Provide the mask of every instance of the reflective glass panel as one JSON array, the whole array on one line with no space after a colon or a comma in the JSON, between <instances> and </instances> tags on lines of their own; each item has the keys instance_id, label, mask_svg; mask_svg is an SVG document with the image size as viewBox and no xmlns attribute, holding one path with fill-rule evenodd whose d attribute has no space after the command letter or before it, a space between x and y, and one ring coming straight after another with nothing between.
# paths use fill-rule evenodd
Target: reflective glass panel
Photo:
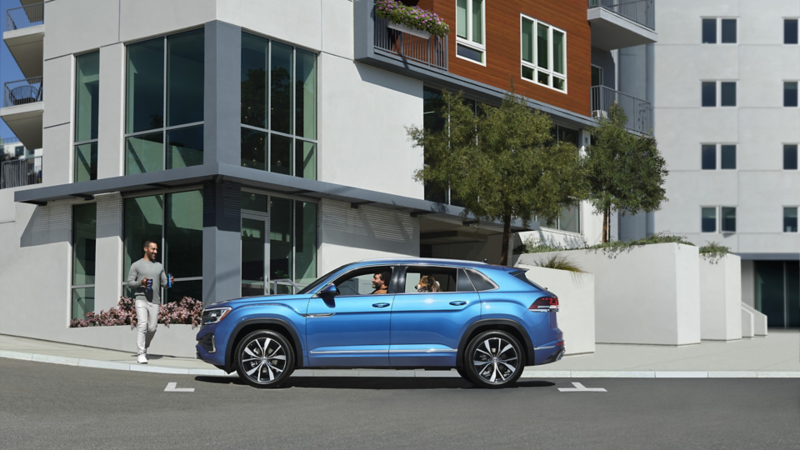
<instances>
[{"instance_id":1,"label":"reflective glass panel","mask_svg":"<svg viewBox=\"0 0 800 450\"><path fill-rule=\"evenodd\" d=\"M736 169L736 145L721 145L720 149L721 155L721 169Z\"/></svg>"},{"instance_id":2,"label":"reflective glass panel","mask_svg":"<svg viewBox=\"0 0 800 450\"><path fill-rule=\"evenodd\" d=\"M548 39L549 27L539 24L537 26L537 54L538 66L545 69L549 69L549 50Z\"/></svg>"},{"instance_id":3,"label":"reflective glass panel","mask_svg":"<svg viewBox=\"0 0 800 450\"><path fill-rule=\"evenodd\" d=\"M726 232L736 232L736 207L721 207L721 231Z\"/></svg>"},{"instance_id":4,"label":"reflective glass panel","mask_svg":"<svg viewBox=\"0 0 800 450\"><path fill-rule=\"evenodd\" d=\"M124 225L123 232L124 254L123 280L127 280L132 263L142 258L144 242L150 240L157 242L160 250L163 225L163 195L142 197L124 199ZM135 293L126 287L125 295L132 298ZM156 259L160 262L162 251L159 252Z\"/></svg>"},{"instance_id":5,"label":"reflective glass panel","mask_svg":"<svg viewBox=\"0 0 800 450\"><path fill-rule=\"evenodd\" d=\"M297 75L296 84L296 135L310 139L316 139L316 122L317 112L316 101L317 89L316 54L297 49L296 52L296 69Z\"/></svg>"},{"instance_id":6,"label":"reflective glass panel","mask_svg":"<svg viewBox=\"0 0 800 450\"><path fill-rule=\"evenodd\" d=\"M75 157L74 178L74 182L80 182L93 180L97 180L97 165L98 163L97 142L87 143L75 146Z\"/></svg>"},{"instance_id":7,"label":"reflective glass panel","mask_svg":"<svg viewBox=\"0 0 800 450\"><path fill-rule=\"evenodd\" d=\"M578 204L574 206L562 208L559 223L559 229L562 230L576 233L580 233L580 208Z\"/></svg>"},{"instance_id":8,"label":"reflective glass panel","mask_svg":"<svg viewBox=\"0 0 800 450\"><path fill-rule=\"evenodd\" d=\"M533 48L533 22L527 19L523 18L522 21L522 59L527 62L534 63Z\"/></svg>"},{"instance_id":9,"label":"reflective glass panel","mask_svg":"<svg viewBox=\"0 0 800 450\"><path fill-rule=\"evenodd\" d=\"M268 213L268 197L264 195L246 192L241 192L241 210L255 211L264 213Z\"/></svg>"},{"instance_id":10,"label":"reflective glass panel","mask_svg":"<svg viewBox=\"0 0 800 450\"><path fill-rule=\"evenodd\" d=\"M178 302L184 298L182 297L188 297L197 300L202 300L202 280L189 280L185 281L176 281L172 288L166 288L166 302Z\"/></svg>"},{"instance_id":11,"label":"reflective glass panel","mask_svg":"<svg viewBox=\"0 0 800 450\"><path fill-rule=\"evenodd\" d=\"M702 19L702 43L716 43L717 37L717 29L716 27L717 23L717 19L716 18L712 19Z\"/></svg>"},{"instance_id":12,"label":"reflective glass panel","mask_svg":"<svg viewBox=\"0 0 800 450\"><path fill-rule=\"evenodd\" d=\"M702 107L716 107L716 82L702 82Z\"/></svg>"},{"instance_id":13,"label":"reflective glass panel","mask_svg":"<svg viewBox=\"0 0 800 450\"><path fill-rule=\"evenodd\" d=\"M163 133L159 131L155 133L135 136L126 138L126 175L158 171L163 170Z\"/></svg>"},{"instance_id":14,"label":"reflective glass panel","mask_svg":"<svg viewBox=\"0 0 800 450\"><path fill-rule=\"evenodd\" d=\"M736 105L736 82L721 82L721 106L725 107L728 106L732 107Z\"/></svg>"},{"instance_id":15,"label":"reflective glass panel","mask_svg":"<svg viewBox=\"0 0 800 450\"><path fill-rule=\"evenodd\" d=\"M522 77L533 81L534 79L534 70L528 67L524 66L522 68Z\"/></svg>"},{"instance_id":16,"label":"reflective glass panel","mask_svg":"<svg viewBox=\"0 0 800 450\"><path fill-rule=\"evenodd\" d=\"M292 79L293 75L292 71L293 59L292 55L293 51L292 47L272 41L271 50L271 130L287 133L292 133L292 118L293 114L292 99Z\"/></svg>"},{"instance_id":17,"label":"reflective glass panel","mask_svg":"<svg viewBox=\"0 0 800 450\"><path fill-rule=\"evenodd\" d=\"M467 0L457 0L457 8L456 15L457 13L456 23L457 21L456 28L457 36L466 39L467 37Z\"/></svg>"},{"instance_id":18,"label":"reflective glass panel","mask_svg":"<svg viewBox=\"0 0 800 450\"><path fill-rule=\"evenodd\" d=\"M270 213L270 280L293 279L292 237L293 227L293 200L273 197L269 200L271 204ZM288 294L293 292L291 286L275 284L270 287L272 293Z\"/></svg>"},{"instance_id":19,"label":"reflective glass panel","mask_svg":"<svg viewBox=\"0 0 800 450\"><path fill-rule=\"evenodd\" d=\"M701 220L702 222L702 232L716 232L716 208L702 208Z\"/></svg>"},{"instance_id":20,"label":"reflective glass panel","mask_svg":"<svg viewBox=\"0 0 800 450\"><path fill-rule=\"evenodd\" d=\"M786 301L786 314L787 312L786 325L789 328L796 328L800 327L800 262L796 261L785 261L786 285L786 291L785 295Z\"/></svg>"},{"instance_id":21,"label":"reflective glass panel","mask_svg":"<svg viewBox=\"0 0 800 450\"><path fill-rule=\"evenodd\" d=\"M783 211L783 220L784 224L783 229L784 232L798 232L798 207L785 207Z\"/></svg>"},{"instance_id":22,"label":"reflective glass panel","mask_svg":"<svg viewBox=\"0 0 800 450\"><path fill-rule=\"evenodd\" d=\"M246 128L242 128L241 145L241 166L248 167L267 171L267 147L268 149L267 133Z\"/></svg>"},{"instance_id":23,"label":"reflective glass panel","mask_svg":"<svg viewBox=\"0 0 800 450\"><path fill-rule=\"evenodd\" d=\"M784 151L783 149L784 159L784 166L783 166L785 170L794 170L798 169L798 147L795 143L795 145L784 145Z\"/></svg>"},{"instance_id":24,"label":"reflective glass panel","mask_svg":"<svg viewBox=\"0 0 800 450\"><path fill-rule=\"evenodd\" d=\"M462 57L473 60L482 64L483 60L483 52L471 48L464 45L459 44L457 47L457 54Z\"/></svg>"},{"instance_id":25,"label":"reflective glass panel","mask_svg":"<svg viewBox=\"0 0 800 450\"><path fill-rule=\"evenodd\" d=\"M76 87L75 110L75 142L82 142L98 138L99 80L99 52L94 52L76 57Z\"/></svg>"},{"instance_id":26,"label":"reflective glass panel","mask_svg":"<svg viewBox=\"0 0 800 450\"><path fill-rule=\"evenodd\" d=\"M794 107L798 106L798 82L784 82L784 107Z\"/></svg>"},{"instance_id":27,"label":"reflective glass panel","mask_svg":"<svg viewBox=\"0 0 800 450\"><path fill-rule=\"evenodd\" d=\"M166 161L167 169L171 169L199 165L203 165L203 125L198 126L175 129L167 131L167 136Z\"/></svg>"},{"instance_id":28,"label":"reflective glass panel","mask_svg":"<svg viewBox=\"0 0 800 450\"><path fill-rule=\"evenodd\" d=\"M472 0L472 41L473 41L479 44L483 44L483 27L482 10L483 0Z\"/></svg>"},{"instance_id":29,"label":"reflective glass panel","mask_svg":"<svg viewBox=\"0 0 800 450\"><path fill-rule=\"evenodd\" d=\"M241 237L241 283L243 296L259 296L265 294L266 246L266 224L265 220L242 218Z\"/></svg>"},{"instance_id":30,"label":"reflective glass panel","mask_svg":"<svg viewBox=\"0 0 800 450\"><path fill-rule=\"evenodd\" d=\"M754 261L755 275L755 308L767 316L767 323L768 327L785 327L785 314L786 310L784 285L785 287L785 269L783 261Z\"/></svg>"},{"instance_id":31,"label":"reflective glass panel","mask_svg":"<svg viewBox=\"0 0 800 450\"><path fill-rule=\"evenodd\" d=\"M86 313L95 311L95 287L87 287L85 288L78 288L72 289L71 319L83 319Z\"/></svg>"},{"instance_id":32,"label":"reflective glass panel","mask_svg":"<svg viewBox=\"0 0 800 450\"><path fill-rule=\"evenodd\" d=\"M296 165L294 174L299 177L316 180L317 179L316 148L316 144L297 140L296 143Z\"/></svg>"},{"instance_id":33,"label":"reflective glass panel","mask_svg":"<svg viewBox=\"0 0 800 450\"><path fill-rule=\"evenodd\" d=\"M83 285L90 285L95 283L96 256L97 203L90 203L88 204L78 204L73 206L73 271L72 284L76 286Z\"/></svg>"},{"instance_id":34,"label":"reflective glass panel","mask_svg":"<svg viewBox=\"0 0 800 450\"><path fill-rule=\"evenodd\" d=\"M280 173L288 175L292 175L292 149L293 139L288 137L273 134L271 137L270 162L270 172Z\"/></svg>"},{"instance_id":35,"label":"reflective glass panel","mask_svg":"<svg viewBox=\"0 0 800 450\"><path fill-rule=\"evenodd\" d=\"M295 263L296 269L295 282L299 284L310 284L316 279L317 251L317 205L313 203L308 203L299 201L295 201Z\"/></svg>"},{"instance_id":36,"label":"reflective glass panel","mask_svg":"<svg viewBox=\"0 0 800 450\"><path fill-rule=\"evenodd\" d=\"M203 121L204 113L204 30L200 29L170 36L167 39L168 52L167 59L167 126L173 126L183 124Z\"/></svg>"},{"instance_id":37,"label":"reflective glass panel","mask_svg":"<svg viewBox=\"0 0 800 450\"><path fill-rule=\"evenodd\" d=\"M242 33L241 78L241 122L245 124L261 128L267 128L267 110L269 91L266 87L268 80L267 70L268 64L268 54L269 40L246 33Z\"/></svg>"},{"instance_id":38,"label":"reflective glass panel","mask_svg":"<svg viewBox=\"0 0 800 450\"><path fill-rule=\"evenodd\" d=\"M126 93L126 133L131 133L163 127L164 63L164 38L158 38L147 41L128 45L127 50Z\"/></svg>"},{"instance_id":39,"label":"reflective glass panel","mask_svg":"<svg viewBox=\"0 0 800 450\"><path fill-rule=\"evenodd\" d=\"M716 170L716 145L702 145L702 170Z\"/></svg>"},{"instance_id":40,"label":"reflective glass panel","mask_svg":"<svg viewBox=\"0 0 800 450\"><path fill-rule=\"evenodd\" d=\"M562 91L566 89L566 83L564 79L558 78L554 76L553 79L553 87Z\"/></svg>"},{"instance_id":41,"label":"reflective glass panel","mask_svg":"<svg viewBox=\"0 0 800 450\"><path fill-rule=\"evenodd\" d=\"M565 35L561 32L553 29L553 69L556 73L565 74Z\"/></svg>"},{"instance_id":42,"label":"reflective glass panel","mask_svg":"<svg viewBox=\"0 0 800 450\"><path fill-rule=\"evenodd\" d=\"M798 44L798 19L784 19L784 44Z\"/></svg>"},{"instance_id":43,"label":"reflective glass panel","mask_svg":"<svg viewBox=\"0 0 800 450\"><path fill-rule=\"evenodd\" d=\"M721 19L721 43L737 43L737 19Z\"/></svg>"},{"instance_id":44,"label":"reflective glass panel","mask_svg":"<svg viewBox=\"0 0 800 450\"><path fill-rule=\"evenodd\" d=\"M166 195L167 204L164 243L165 248L160 250L165 254L165 270L176 278L197 277L202 276L203 220L203 203L202 190L175 193Z\"/></svg>"}]
</instances>

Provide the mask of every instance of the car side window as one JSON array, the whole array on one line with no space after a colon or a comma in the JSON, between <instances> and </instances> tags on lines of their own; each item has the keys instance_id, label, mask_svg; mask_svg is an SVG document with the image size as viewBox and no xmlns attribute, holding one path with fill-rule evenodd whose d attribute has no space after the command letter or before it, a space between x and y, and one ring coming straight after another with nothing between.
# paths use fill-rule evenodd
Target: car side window
<instances>
[{"instance_id":1,"label":"car side window","mask_svg":"<svg viewBox=\"0 0 800 450\"><path fill-rule=\"evenodd\" d=\"M476 271L472 270L468 270L467 272L473 284L478 291L485 291L497 289L496 285L484 275Z\"/></svg>"},{"instance_id":2,"label":"car side window","mask_svg":"<svg viewBox=\"0 0 800 450\"><path fill-rule=\"evenodd\" d=\"M334 283L338 290L338 295L343 296L369 295L374 293L377 295L387 293L380 290L382 289L376 289L373 284L373 279L377 273L380 278L387 277L386 282L387 287L390 284L392 275L392 267L368 267L370 268L359 269L348 273L337 279Z\"/></svg>"},{"instance_id":3,"label":"car side window","mask_svg":"<svg viewBox=\"0 0 800 450\"><path fill-rule=\"evenodd\" d=\"M457 269L442 267L412 267L407 268L405 280L405 293L425 293L448 292L456 292L457 288L456 277L457 279Z\"/></svg>"},{"instance_id":4,"label":"car side window","mask_svg":"<svg viewBox=\"0 0 800 450\"><path fill-rule=\"evenodd\" d=\"M457 292L475 292L475 289L472 283L468 277L464 269L458 269L457 288Z\"/></svg>"}]
</instances>

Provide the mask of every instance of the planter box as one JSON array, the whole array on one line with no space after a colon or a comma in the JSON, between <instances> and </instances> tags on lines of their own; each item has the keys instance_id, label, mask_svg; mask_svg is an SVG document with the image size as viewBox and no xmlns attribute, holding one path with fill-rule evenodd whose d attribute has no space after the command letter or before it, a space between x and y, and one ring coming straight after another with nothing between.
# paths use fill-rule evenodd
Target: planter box
<instances>
[{"instance_id":1,"label":"planter box","mask_svg":"<svg viewBox=\"0 0 800 450\"><path fill-rule=\"evenodd\" d=\"M730 254L714 262L702 256L699 258L701 321L701 340L734 340L742 338L741 289L741 258Z\"/></svg>"},{"instance_id":2,"label":"planter box","mask_svg":"<svg viewBox=\"0 0 800 450\"><path fill-rule=\"evenodd\" d=\"M557 315L558 327L564 332L566 355L594 353L595 349L595 307L594 294L595 288L594 275L588 273L584 274L578 274L560 270L523 265L519 265L520 268L528 269L526 276L532 281L540 285L545 286L559 298L560 310Z\"/></svg>"},{"instance_id":3,"label":"planter box","mask_svg":"<svg viewBox=\"0 0 800 450\"><path fill-rule=\"evenodd\" d=\"M419 37L423 39L429 39L431 35L431 32L411 28L403 24L400 24L389 21L387 21L388 28L403 32L409 34Z\"/></svg>"},{"instance_id":4,"label":"planter box","mask_svg":"<svg viewBox=\"0 0 800 450\"><path fill-rule=\"evenodd\" d=\"M136 329L129 326L104 326L100 327L72 328L67 330L60 342L121 351L129 351L133 357L137 354L136 335ZM195 337L200 328L194 328L190 325L173 325L167 326L159 324L148 352L149 354L158 355L184 357L194 357L196 353L195 347L196 343Z\"/></svg>"},{"instance_id":5,"label":"planter box","mask_svg":"<svg viewBox=\"0 0 800 450\"><path fill-rule=\"evenodd\" d=\"M671 243L649 245L611 253L598 250L580 250L554 253L567 257L585 271L594 274L595 291L596 343L676 345L695 344L700 342L699 255L696 247ZM553 253L521 254L517 264L532 265L539 259L549 257Z\"/></svg>"}]
</instances>

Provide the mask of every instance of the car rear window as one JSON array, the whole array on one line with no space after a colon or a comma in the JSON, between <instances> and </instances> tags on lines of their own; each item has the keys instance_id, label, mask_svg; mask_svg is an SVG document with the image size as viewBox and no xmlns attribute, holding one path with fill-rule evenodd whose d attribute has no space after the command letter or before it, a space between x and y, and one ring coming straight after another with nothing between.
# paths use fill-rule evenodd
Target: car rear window
<instances>
[{"instance_id":1,"label":"car rear window","mask_svg":"<svg viewBox=\"0 0 800 450\"><path fill-rule=\"evenodd\" d=\"M485 291L497 289L497 286L489 279L484 275L478 272L471 270L467 270L468 275L474 286L477 291Z\"/></svg>"},{"instance_id":2,"label":"car rear window","mask_svg":"<svg viewBox=\"0 0 800 450\"><path fill-rule=\"evenodd\" d=\"M526 275L527 270L521 270L511 273L511 275L523 281L539 290L543 291L547 290L528 279Z\"/></svg>"}]
</instances>

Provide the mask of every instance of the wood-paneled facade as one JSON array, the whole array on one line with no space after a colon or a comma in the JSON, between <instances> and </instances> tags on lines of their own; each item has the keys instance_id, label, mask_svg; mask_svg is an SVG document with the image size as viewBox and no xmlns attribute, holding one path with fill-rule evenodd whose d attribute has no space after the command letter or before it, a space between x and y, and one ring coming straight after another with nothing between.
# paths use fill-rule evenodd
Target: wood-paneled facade
<instances>
[{"instance_id":1,"label":"wood-paneled facade","mask_svg":"<svg viewBox=\"0 0 800 450\"><path fill-rule=\"evenodd\" d=\"M456 0L421 0L416 4L424 9L435 12L449 24L451 29L449 43L449 72L505 90L510 90L512 80L517 94L586 116L591 115L591 29L587 19L587 0L485 0L485 62L485 66L456 56ZM521 77L521 13L563 30L567 33L567 93L539 85Z\"/></svg>"}]
</instances>

